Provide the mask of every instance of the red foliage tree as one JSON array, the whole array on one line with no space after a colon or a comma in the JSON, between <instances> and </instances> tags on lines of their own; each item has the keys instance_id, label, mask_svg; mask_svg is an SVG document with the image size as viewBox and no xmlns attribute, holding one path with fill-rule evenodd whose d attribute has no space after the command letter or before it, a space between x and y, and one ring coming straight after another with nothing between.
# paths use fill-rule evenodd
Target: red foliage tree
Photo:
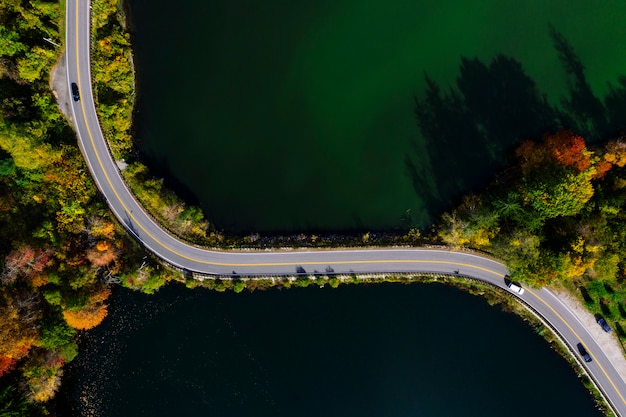
<instances>
[{"instance_id":1,"label":"red foliage tree","mask_svg":"<svg viewBox=\"0 0 626 417\"><path fill-rule=\"evenodd\" d=\"M24 246L9 253L5 259L5 267L2 276L3 283L13 282L28 266L35 258L35 250L29 246Z\"/></svg>"},{"instance_id":2,"label":"red foliage tree","mask_svg":"<svg viewBox=\"0 0 626 417\"><path fill-rule=\"evenodd\" d=\"M0 355L0 378L4 373L8 373L13 367L16 363L18 361L14 358L8 356Z\"/></svg>"},{"instance_id":3,"label":"red foliage tree","mask_svg":"<svg viewBox=\"0 0 626 417\"><path fill-rule=\"evenodd\" d=\"M48 265L51 260L52 253L50 250L36 249L26 245L19 248L9 253L6 257L4 270L1 276L2 283L6 283L14 282L19 276L29 276L35 273L41 273Z\"/></svg>"},{"instance_id":4,"label":"red foliage tree","mask_svg":"<svg viewBox=\"0 0 626 417\"><path fill-rule=\"evenodd\" d=\"M587 147L583 138L575 135L570 131L560 130L554 134L546 137L545 142L546 150L549 151L553 159L562 165L572 167L581 173L586 170L592 165L591 156L591 152L587 151Z\"/></svg>"}]
</instances>

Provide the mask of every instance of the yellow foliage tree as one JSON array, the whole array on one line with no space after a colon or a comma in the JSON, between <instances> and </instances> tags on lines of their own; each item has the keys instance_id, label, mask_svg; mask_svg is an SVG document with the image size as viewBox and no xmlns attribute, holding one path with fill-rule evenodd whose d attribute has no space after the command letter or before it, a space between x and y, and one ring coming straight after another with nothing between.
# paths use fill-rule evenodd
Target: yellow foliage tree
<instances>
[{"instance_id":1,"label":"yellow foliage tree","mask_svg":"<svg viewBox=\"0 0 626 417\"><path fill-rule=\"evenodd\" d=\"M96 192L94 184L91 180L82 160L78 154L74 153L72 149L65 147L63 150L62 157L58 159L46 169L44 178L51 186L56 198L60 201L62 205L71 205L69 202L80 204L86 204Z\"/></svg>"},{"instance_id":2,"label":"yellow foliage tree","mask_svg":"<svg viewBox=\"0 0 626 417\"><path fill-rule=\"evenodd\" d=\"M499 230L495 222L495 217L486 216L476 207L471 206L473 199L469 198L464 204L459 207L459 212L453 210L452 214L445 213L442 217L442 227L438 234L439 236L446 244L456 248L468 245L477 248L488 246L493 238Z\"/></svg>"},{"instance_id":3,"label":"yellow foliage tree","mask_svg":"<svg viewBox=\"0 0 626 417\"><path fill-rule=\"evenodd\" d=\"M16 166L20 168L32 170L42 168L54 161L60 156L58 151L53 150L50 145L42 142L46 134L46 128L42 122L32 122L27 125L23 125L6 124L0 117L0 147L6 151L11 155Z\"/></svg>"},{"instance_id":4,"label":"yellow foliage tree","mask_svg":"<svg viewBox=\"0 0 626 417\"><path fill-rule=\"evenodd\" d=\"M86 213L85 209L79 204L73 201L68 204L62 206L61 210L56 213L56 218L60 230L67 231L74 233L78 233L84 230L84 216Z\"/></svg>"},{"instance_id":5,"label":"yellow foliage tree","mask_svg":"<svg viewBox=\"0 0 626 417\"><path fill-rule=\"evenodd\" d=\"M606 147L606 152L604 155L604 160L612 164L622 167L626 166L626 142L623 140L616 140L608 143Z\"/></svg>"},{"instance_id":6,"label":"yellow foliage tree","mask_svg":"<svg viewBox=\"0 0 626 417\"><path fill-rule=\"evenodd\" d=\"M6 291L1 291L0 296L0 355L10 358L18 360L25 356L36 341L38 337L38 332L35 323L40 316L36 314L36 310L33 310L24 305L24 300L21 301L10 296Z\"/></svg>"},{"instance_id":7,"label":"yellow foliage tree","mask_svg":"<svg viewBox=\"0 0 626 417\"><path fill-rule=\"evenodd\" d=\"M29 391L28 396L31 399L36 402L44 402L49 400L54 397L55 394L61 385L61 381L63 373L62 367L55 369L44 369L31 377L27 377L27 383Z\"/></svg>"},{"instance_id":8,"label":"yellow foliage tree","mask_svg":"<svg viewBox=\"0 0 626 417\"><path fill-rule=\"evenodd\" d=\"M46 49L38 47L34 47L28 52L24 58L18 59L17 63L19 75L22 79L31 82L42 79L45 76L47 76L47 70L56 59L56 52L52 49Z\"/></svg>"},{"instance_id":9,"label":"yellow foliage tree","mask_svg":"<svg viewBox=\"0 0 626 417\"><path fill-rule=\"evenodd\" d=\"M31 283L30 281L31 286L36 287L41 287L45 285L49 282L48 280L48 276L45 274L35 274L31 279Z\"/></svg>"},{"instance_id":10,"label":"yellow foliage tree","mask_svg":"<svg viewBox=\"0 0 626 417\"><path fill-rule=\"evenodd\" d=\"M467 233L468 222L461 220L457 215L455 211L451 214L445 213L442 217L443 228L439 231L438 235L443 241L445 243L455 248L462 247L470 242L470 238Z\"/></svg>"},{"instance_id":11,"label":"yellow foliage tree","mask_svg":"<svg viewBox=\"0 0 626 417\"><path fill-rule=\"evenodd\" d=\"M88 220L89 226L89 234L96 238L113 239L115 235L115 227L113 223L106 220L100 217L93 217Z\"/></svg>"},{"instance_id":12,"label":"yellow foliage tree","mask_svg":"<svg viewBox=\"0 0 626 417\"><path fill-rule=\"evenodd\" d=\"M99 1L93 2L91 11L92 17L92 24L96 30L106 25L109 21L109 16L117 12L117 0L103 0Z\"/></svg>"},{"instance_id":13,"label":"yellow foliage tree","mask_svg":"<svg viewBox=\"0 0 626 417\"><path fill-rule=\"evenodd\" d=\"M597 260L597 258L591 257L584 257L580 254L570 253L565 256L562 267L562 272L564 277L570 279L582 276L587 270L592 268Z\"/></svg>"}]
</instances>

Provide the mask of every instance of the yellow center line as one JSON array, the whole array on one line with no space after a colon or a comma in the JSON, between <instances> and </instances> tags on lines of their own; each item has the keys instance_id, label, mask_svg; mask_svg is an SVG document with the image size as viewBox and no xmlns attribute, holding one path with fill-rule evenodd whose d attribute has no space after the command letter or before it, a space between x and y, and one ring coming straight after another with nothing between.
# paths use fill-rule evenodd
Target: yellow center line
<instances>
[{"instance_id":1,"label":"yellow center line","mask_svg":"<svg viewBox=\"0 0 626 417\"><path fill-rule=\"evenodd\" d=\"M528 292L540 301L558 317L578 339L582 344L582 339L580 336L561 315L544 300L534 292L527 288ZM609 376L601 364L596 358L591 351L587 351L599 367L625 405L626 401L618 389L613 381Z\"/></svg>"}]
</instances>

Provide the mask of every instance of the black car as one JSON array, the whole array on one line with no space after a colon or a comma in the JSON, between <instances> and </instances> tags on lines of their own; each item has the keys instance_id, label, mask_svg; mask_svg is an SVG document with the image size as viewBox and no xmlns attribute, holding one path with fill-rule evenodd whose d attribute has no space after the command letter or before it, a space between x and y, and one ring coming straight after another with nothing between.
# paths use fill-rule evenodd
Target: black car
<instances>
[{"instance_id":1,"label":"black car","mask_svg":"<svg viewBox=\"0 0 626 417\"><path fill-rule=\"evenodd\" d=\"M600 317L597 319L597 323L602 327L605 332L610 333L611 331L611 329L607 322L606 322L604 318Z\"/></svg>"},{"instance_id":2,"label":"black car","mask_svg":"<svg viewBox=\"0 0 626 417\"><path fill-rule=\"evenodd\" d=\"M580 354L586 362L591 362L592 360L592 358L591 357L582 344L583 343L578 343L577 346L578 350Z\"/></svg>"},{"instance_id":3,"label":"black car","mask_svg":"<svg viewBox=\"0 0 626 417\"><path fill-rule=\"evenodd\" d=\"M76 83L72 82L71 85L72 94L74 101L79 101L80 97L79 91L78 87Z\"/></svg>"}]
</instances>

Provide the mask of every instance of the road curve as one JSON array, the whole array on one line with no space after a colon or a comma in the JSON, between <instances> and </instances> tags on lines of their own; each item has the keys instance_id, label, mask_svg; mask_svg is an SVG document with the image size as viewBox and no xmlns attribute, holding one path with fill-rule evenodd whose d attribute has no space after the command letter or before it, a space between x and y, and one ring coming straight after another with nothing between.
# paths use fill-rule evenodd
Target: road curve
<instances>
[{"instance_id":1,"label":"road curve","mask_svg":"<svg viewBox=\"0 0 626 417\"><path fill-rule=\"evenodd\" d=\"M507 290L503 279L508 271L503 264L488 258L469 253L428 249L375 249L353 250L230 252L202 249L178 240L153 221L129 191L109 151L97 118L91 85L90 64L90 3L86 0L66 0L66 51L68 88L73 81L78 84L81 97L79 101L72 101L72 112L80 146L96 184L105 197L113 213L142 244L157 256L173 265L190 271L211 275L244 275L249 276L272 275L293 275L299 272L347 274L384 273L434 273L457 274L482 280ZM557 332L580 361L576 348L576 343L583 343L593 360L583 364L618 416L626 417L626 383L599 345L574 314L547 289L527 289L523 295L515 294Z\"/></svg>"}]
</instances>

